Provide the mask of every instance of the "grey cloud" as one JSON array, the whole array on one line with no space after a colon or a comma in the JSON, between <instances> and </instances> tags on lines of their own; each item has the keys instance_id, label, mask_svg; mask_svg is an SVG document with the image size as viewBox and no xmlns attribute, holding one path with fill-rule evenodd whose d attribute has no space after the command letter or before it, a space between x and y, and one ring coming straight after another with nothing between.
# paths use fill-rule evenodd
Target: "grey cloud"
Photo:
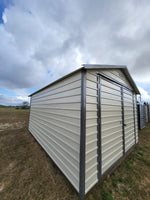
<instances>
[{"instance_id":1,"label":"grey cloud","mask_svg":"<svg viewBox=\"0 0 150 200\"><path fill-rule=\"evenodd\" d=\"M150 37L149 36L149 23L144 20L149 18L150 7L147 1L138 2L133 0L132 2L117 0L118 1L98 0L94 1L88 0L79 1L47 0L44 1L40 0L27 1L14 0L13 5L6 9L4 13L7 19L7 23L0 26L0 33L3 35L0 38L1 47L0 45L0 82L1 86L9 88L25 88L40 87L69 72L77 67L82 63L91 62L111 64L127 64L135 79L137 79L141 71L140 67L143 62L148 66L148 57ZM52 71L53 77L48 75L47 71ZM149 67L144 68L150 73ZM136 67L136 75L134 72Z\"/></svg>"},{"instance_id":2,"label":"grey cloud","mask_svg":"<svg viewBox=\"0 0 150 200\"><path fill-rule=\"evenodd\" d=\"M138 81L140 82L144 81L142 82L148 81L146 82L150 82L150 47L148 51L144 51L137 57L134 65L131 70L131 72L135 75L133 76L137 75L138 77Z\"/></svg>"}]
</instances>

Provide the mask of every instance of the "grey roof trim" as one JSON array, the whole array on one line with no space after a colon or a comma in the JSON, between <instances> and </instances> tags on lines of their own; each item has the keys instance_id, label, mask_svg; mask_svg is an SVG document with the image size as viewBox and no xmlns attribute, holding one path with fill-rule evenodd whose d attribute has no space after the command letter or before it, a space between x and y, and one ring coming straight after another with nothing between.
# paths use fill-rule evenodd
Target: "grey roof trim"
<instances>
[{"instance_id":1,"label":"grey roof trim","mask_svg":"<svg viewBox=\"0 0 150 200\"><path fill-rule=\"evenodd\" d=\"M38 93L43 90L56 83L68 77L84 68L85 69L121 69L125 75L127 79L128 79L136 94L140 94L140 93L137 87L130 74L126 66L124 65L109 65L103 64L105 65L101 64L102 65L96 64L82 64L82 67L81 67L74 71L60 78L44 87L33 93L28 96L30 97L35 94Z\"/></svg>"},{"instance_id":2,"label":"grey roof trim","mask_svg":"<svg viewBox=\"0 0 150 200\"><path fill-rule=\"evenodd\" d=\"M123 69L127 67L124 65L113 65L99 64L83 64L82 66L87 69Z\"/></svg>"}]
</instances>

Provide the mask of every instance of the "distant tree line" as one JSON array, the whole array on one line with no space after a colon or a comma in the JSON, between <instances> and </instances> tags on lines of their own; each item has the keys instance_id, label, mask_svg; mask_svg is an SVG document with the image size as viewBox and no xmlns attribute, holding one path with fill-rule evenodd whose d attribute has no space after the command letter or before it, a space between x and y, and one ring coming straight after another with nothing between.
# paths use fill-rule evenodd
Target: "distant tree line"
<instances>
[{"instance_id":1,"label":"distant tree line","mask_svg":"<svg viewBox=\"0 0 150 200\"><path fill-rule=\"evenodd\" d=\"M22 102L23 103L19 106L16 106L16 109L29 109L30 107L28 102L26 101Z\"/></svg>"}]
</instances>

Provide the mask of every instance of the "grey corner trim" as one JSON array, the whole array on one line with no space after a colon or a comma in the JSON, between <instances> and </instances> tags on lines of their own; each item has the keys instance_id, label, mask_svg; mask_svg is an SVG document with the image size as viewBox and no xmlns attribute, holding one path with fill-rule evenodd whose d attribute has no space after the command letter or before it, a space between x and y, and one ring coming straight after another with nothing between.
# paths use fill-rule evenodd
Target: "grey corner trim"
<instances>
[{"instance_id":1,"label":"grey corner trim","mask_svg":"<svg viewBox=\"0 0 150 200\"><path fill-rule=\"evenodd\" d=\"M85 193L85 148L86 132L86 71L87 70L83 69L81 71L81 118L80 125L81 129L80 134L80 164L79 181L79 195L80 199L84 199Z\"/></svg>"},{"instance_id":2,"label":"grey corner trim","mask_svg":"<svg viewBox=\"0 0 150 200\"><path fill-rule=\"evenodd\" d=\"M134 122L134 133L135 143L136 145L136 132L135 119L135 97L133 92L132 95L133 104L133 108Z\"/></svg>"},{"instance_id":3,"label":"grey corner trim","mask_svg":"<svg viewBox=\"0 0 150 200\"><path fill-rule=\"evenodd\" d=\"M121 87L121 100L122 114L122 132L123 146L123 155L125 155L125 136L124 123L124 94L123 87Z\"/></svg>"},{"instance_id":4,"label":"grey corner trim","mask_svg":"<svg viewBox=\"0 0 150 200\"><path fill-rule=\"evenodd\" d=\"M101 170L102 165L101 162L102 164L101 159L102 159L101 156L101 78L99 74L97 78L98 79L98 83L97 88L98 88L97 92L98 96L97 102L98 100L97 109L97 148L98 146L97 151L97 156L98 154L97 161L98 165L97 166L98 176L98 180L100 180L102 175L102 168Z\"/></svg>"}]
</instances>

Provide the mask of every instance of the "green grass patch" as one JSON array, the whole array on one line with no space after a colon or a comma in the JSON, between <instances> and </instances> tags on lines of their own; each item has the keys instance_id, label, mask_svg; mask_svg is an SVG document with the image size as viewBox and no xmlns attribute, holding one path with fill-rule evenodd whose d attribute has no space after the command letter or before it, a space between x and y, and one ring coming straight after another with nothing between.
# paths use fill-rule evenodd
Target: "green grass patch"
<instances>
[{"instance_id":1,"label":"green grass patch","mask_svg":"<svg viewBox=\"0 0 150 200\"><path fill-rule=\"evenodd\" d=\"M18 200L29 199L36 200L40 199L45 200L52 200L56 199L63 200L79 200L78 194L69 182L53 162L28 131L27 129L28 125L29 110L17 110L13 108L0 108L0 123L1 127L0 138L0 150L1 154L0 159L0 199L5 199ZM131 154L117 167L113 173L100 183L96 184L90 192L86 196L85 200L127 200L125 199L134 200L146 200L150 199L150 124L139 133L139 142Z\"/></svg>"}]
</instances>

